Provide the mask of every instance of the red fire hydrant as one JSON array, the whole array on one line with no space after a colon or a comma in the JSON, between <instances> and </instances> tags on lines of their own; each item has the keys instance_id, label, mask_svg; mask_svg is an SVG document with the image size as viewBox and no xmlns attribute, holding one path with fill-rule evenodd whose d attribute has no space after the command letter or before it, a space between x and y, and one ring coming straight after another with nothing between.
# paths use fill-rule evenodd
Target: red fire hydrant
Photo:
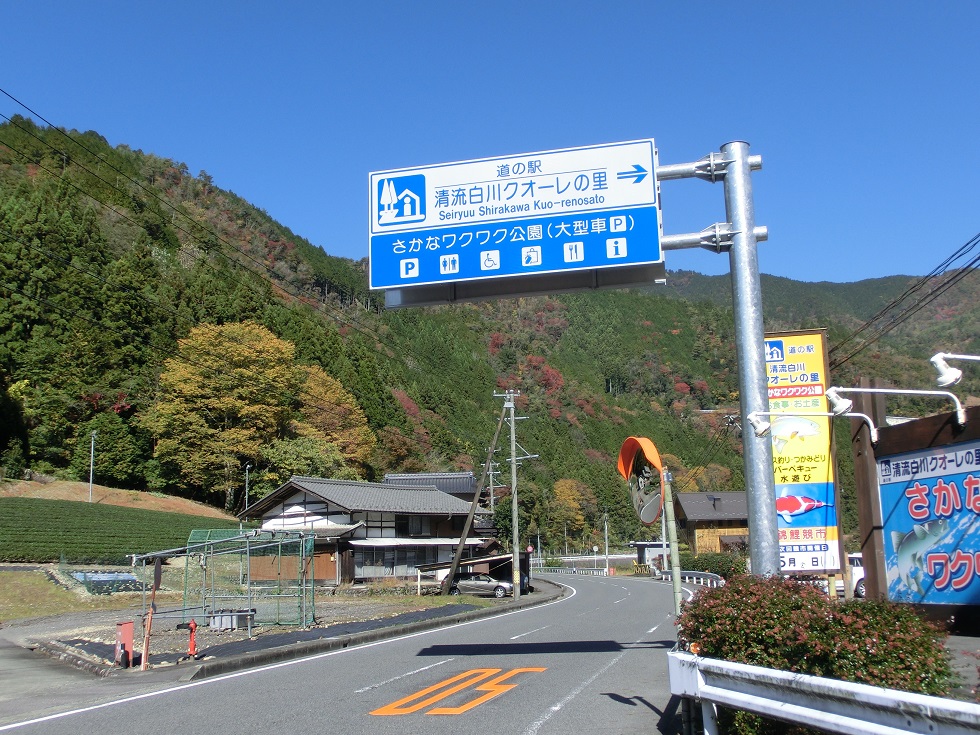
<instances>
[{"instance_id":1,"label":"red fire hydrant","mask_svg":"<svg viewBox=\"0 0 980 735\"><path fill-rule=\"evenodd\" d=\"M196 631L197 625L195 620L191 619L188 623L182 623L177 625L177 629L188 629L190 632L188 653L188 657L195 658L198 652L196 646Z\"/></svg>"}]
</instances>

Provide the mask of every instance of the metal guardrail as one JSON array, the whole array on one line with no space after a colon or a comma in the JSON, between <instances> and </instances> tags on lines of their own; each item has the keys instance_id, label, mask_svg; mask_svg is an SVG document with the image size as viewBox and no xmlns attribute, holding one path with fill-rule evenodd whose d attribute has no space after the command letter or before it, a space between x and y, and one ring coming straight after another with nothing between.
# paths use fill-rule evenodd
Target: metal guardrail
<instances>
[{"instance_id":1,"label":"metal guardrail","mask_svg":"<svg viewBox=\"0 0 980 735\"><path fill-rule=\"evenodd\" d=\"M681 582L709 587L716 587L723 586L725 582L724 578L716 574L707 572L697 571L682 571L680 573ZM669 570L660 572L659 579L672 580L672 572Z\"/></svg>"},{"instance_id":2,"label":"metal guardrail","mask_svg":"<svg viewBox=\"0 0 980 735\"><path fill-rule=\"evenodd\" d=\"M588 568L566 567L542 567L535 570L541 573L574 574L578 574L590 576L608 576L605 568Z\"/></svg>"},{"instance_id":3,"label":"metal guardrail","mask_svg":"<svg viewBox=\"0 0 980 735\"><path fill-rule=\"evenodd\" d=\"M673 651L667 654L671 694L701 701L705 735L716 735L718 731L715 706L719 705L738 710L744 710L775 719L813 727L829 732L857 735L901 735L907 733L954 735L976 734L980 729L980 705L942 698L713 659L701 658L685 652Z\"/></svg>"},{"instance_id":4,"label":"metal guardrail","mask_svg":"<svg viewBox=\"0 0 980 735\"><path fill-rule=\"evenodd\" d=\"M707 572L695 571L681 571L680 577L683 582L709 587L724 586L724 579L719 575ZM534 570L541 573L572 574L595 576L608 576L605 568L577 567L542 567ZM656 578L662 580L671 580L670 570L657 574ZM636 575L636 568L646 567L646 574L650 574L648 565L636 565L632 576Z\"/></svg>"}]
</instances>

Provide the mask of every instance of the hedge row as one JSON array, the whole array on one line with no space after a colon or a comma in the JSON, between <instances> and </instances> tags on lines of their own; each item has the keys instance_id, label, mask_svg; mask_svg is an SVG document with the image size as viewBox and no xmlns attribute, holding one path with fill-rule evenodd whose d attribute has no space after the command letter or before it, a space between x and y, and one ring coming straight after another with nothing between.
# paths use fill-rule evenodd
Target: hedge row
<instances>
[{"instance_id":1,"label":"hedge row","mask_svg":"<svg viewBox=\"0 0 980 735\"><path fill-rule=\"evenodd\" d=\"M908 605L865 600L833 601L811 584L774 577L732 576L723 587L701 590L685 605L678 621L679 643L705 657L931 695L948 696L955 677L943 643L947 634L939 627L920 618ZM725 710L720 714L721 732L743 735L778 735L811 732L793 724L774 722L748 713Z\"/></svg>"}]
</instances>

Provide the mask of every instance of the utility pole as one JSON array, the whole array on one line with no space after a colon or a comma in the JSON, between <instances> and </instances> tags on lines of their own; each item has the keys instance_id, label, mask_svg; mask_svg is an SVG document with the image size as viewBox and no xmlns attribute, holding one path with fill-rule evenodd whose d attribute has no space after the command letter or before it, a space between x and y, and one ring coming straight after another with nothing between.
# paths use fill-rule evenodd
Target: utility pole
<instances>
[{"instance_id":1,"label":"utility pole","mask_svg":"<svg viewBox=\"0 0 980 735\"><path fill-rule=\"evenodd\" d=\"M604 532L605 554L605 563L606 575L609 576L609 554L608 531L608 513L604 511Z\"/></svg>"},{"instance_id":2,"label":"utility pole","mask_svg":"<svg viewBox=\"0 0 980 735\"><path fill-rule=\"evenodd\" d=\"M515 399L520 393L509 389L505 394L495 394L495 396L506 398L503 408L505 414L509 411L509 420L511 432L511 493L512 527L513 580L515 600L519 598L521 589L520 556L521 551L519 529L517 482L517 466L519 460L532 459L539 456L529 454L516 442L516 420L527 418L527 417L515 417ZM522 457L517 457L517 451L518 447L523 452Z\"/></svg>"},{"instance_id":3,"label":"utility pole","mask_svg":"<svg viewBox=\"0 0 980 735\"><path fill-rule=\"evenodd\" d=\"M449 594L458 569L468 535L472 526L482 491L490 469L492 454L498 440L501 429L506 416L507 408L506 403L501 412L493 439L490 452L485 463L482 476L474 494L469 513L465 521L448 574L442 586L442 594Z\"/></svg>"},{"instance_id":4,"label":"utility pole","mask_svg":"<svg viewBox=\"0 0 980 735\"><path fill-rule=\"evenodd\" d=\"M511 492L512 514L512 574L515 600L519 599L521 594L519 533L518 524L517 466L516 447L516 423L515 416L514 391L508 390L504 407L509 409L510 419L511 461Z\"/></svg>"},{"instance_id":5,"label":"utility pole","mask_svg":"<svg viewBox=\"0 0 980 735\"><path fill-rule=\"evenodd\" d=\"M94 456L95 440L97 433L94 429L91 433L90 464L89 491L89 503L93 503L93 491L94 469Z\"/></svg>"},{"instance_id":6,"label":"utility pole","mask_svg":"<svg viewBox=\"0 0 980 735\"><path fill-rule=\"evenodd\" d=\"M666 523L670 547L671 576L674 602L675 619L679 618L682 598L678 544L677 540L675 516L671 486L673 477L665 466L662 472L664 493L663 497L664 511L663 515L666 516Z\"/></svg>"},{"instance_id":7,"label":"utility pole","mask_svg":"<svg viewBox=\"0 0 980 735\"><path fill-rule=\"evenodd\" d=\"M245 510L247 510L249 505L249 474L251 467L251 463L247 463L245 467Z\"/></svg>"}]
</instances>

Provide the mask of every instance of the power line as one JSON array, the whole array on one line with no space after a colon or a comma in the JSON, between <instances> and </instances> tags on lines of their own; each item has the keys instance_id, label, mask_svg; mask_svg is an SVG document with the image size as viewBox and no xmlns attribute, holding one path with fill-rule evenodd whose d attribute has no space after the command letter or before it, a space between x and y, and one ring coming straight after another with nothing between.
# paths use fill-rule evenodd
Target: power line
<instances>
[{"instance_id":1,"label":"power line","mask_svg":"<svg viewBox=\"0 0 980 735\"><path fill-rule=\"evenodd\" d=\"M835 344L829 351L831 369L835 369L875 343L883 336L897 327L959 282L974 270L980 262L980 256L976 256L964 265L954 268L954 263L967 255L980 244L979 232L948 257L927 275L917 280L902 293L877 312L863 325L846 337ZM869 338L842 354L847 346L866 332L870 332ZM929 290L912 304L902 305L928 286ZM950 274L945 279L936 283L935 279L942 274Z\"/></svg>"},{"instance_id":2,"label":"power line","mask_svg":"<svg viewBox=\"0 0 980 735\"><path fill-rule=\"evenodd\" d=\"M320 307L324 314L343 324L349 326L369 340L364 345L367 350L390 360L391 354L407 354L414 357L420 362L435 366L435 358L427 354L415 355L404 347L396 349L372 328L338 310L333 309L326 303L320 301ZM214 231L197 223L187 215L129 176L58 128L51 127L61 134L136 185L143 191L184 218L191 222L195 230L199 229L211 235L262 268L265 274L279 280L275 271L261 263ZM107 202L92 194L71 180L60 177L70 186L133 225L145 230L145 224L136 221ZM129 194L91 169L74 157L71 164L90 174L118 193ZM254 288L249 284L233 278L227 271L218 271L203 257L196 260L213 271L254 292ZM247 272L266 280L264 275L233 259L219 249L218 254L234 265L242 268ZM14 126L56 152L61 152L47 141L4 116ZM189 230L171 222L170 224L190 239L203 244L201 237L194 231ZM303 298L300 294L292 291L287 284L279 283L278 287L295 298ZM389 348L390 354L372 347L371 340ZM42 164L38 164L40 168L57 179L60 175ZM25 153L8 143L6 147L26 158ZM156 308L164 308L144 298L142 298ZM258 296L265 298L266 294L256 292ZM320 405L321 410L327 411L327 407Z\"/></svg>"},{"instance_id":3,"label":"power line","mask_svg":"<svg viewBox=\"0 0 980 735\"><path fill-rule=\"evenodd\" d=\"M214 231L201 225L141 184L86 147L78 144L85 150L111 167L122 176L136 185L155 199L203 230L259 266L265 271L264 275L233 259L219 250L217 254L223 257L231 264L238 267L266 281L266 274L279 281L279 276L275 271L261 263ZM432 356L427 354L419 355L404 347L397 350L371 327L337 310L332 310L328 304L319 302L326 315L343 324L349 326L360 334L387 347L393 352L407 354L434 368L438 365ZM106 207L135 226L145 230L145 225L134 220L111 205L95 196L68 179L67 183L79 192ZM72 164L91 174L113 189L123 194L127 193L78 161L73 160ZM14 126L37 140L55 152L61 152L47 141L15 123L5 116L0 115ZM302 295L291 290L287 283L280 282L276 285L294 298L302 299ZM175 227L191 239L204 244L200 237L195 233L171 223ZM218 271L203 257L197 260L217 274L230 277L229 273ZM254 291L259 298L266 295L257 292L248 284L231 277L232 282ZM376 354L391 357L382 351L373 349L368 342L365 347ZM78 143L61 129L51 127L74 143ZM55 178L59 175L41 164L37 165ZM24 152L7 143L8 148L26 157ZM25 105L25 109L31 110ZM44 120L50 126L49 122Z\"/></svg>"},{"instance_id":4,"label":"power line","mask_svg":"<svg viewBox=\"0 0 980 735\"><path fill-rule=\"evenodd\" d=\"M980 265L980 255L925 295L918 301L908 306L889 321L876 329L868 339L857 345L844 355L837 357L829 362L832 370L844 364L861 352L870 347L887 334L909 319L936 299L971 274L975 274L977 266Z\"/></svg>"},{"instance_id":5,"label":"power line","mask_svg":"<svg viewBox=\"0 0 980 735\"><path fill-rule=\"evenodd\" d=\"M265 280L275 281L277 286L293 297L299 299L303 298L302 294L291 290L288 283L272 268L266 265L213 230L201 224L141 183L116 167L111 163L38 115L43 120L54 130L117 172L120 176L138 187L150 197L191 223L192 228L201 230L257 266L259 270L253 269L231 257L220 249L214 252L229 263ZM100 204L135 226L145 230L147 225L136 221L107 202L90 193L74 182L67 180L68 184L81 193ZM363 334L384 343L383 339L368 326L349 316L341 320L336 315L330 314L335 320L342 321ZM118 193L129 196L129 192L122 189L74 158L71 164L88 173ZM189 239L207 247L207 243L195 232L179 225L174 221L167 223L161 216L161 224L173 227ZM0 114L10 124L57 153L64 153L47 141L4 115ZM216 273L227 276L240 285L247 287L251 286L233 278L230 273L217 271L204 257L194 259ZM38 162L38 167L58 179L60 174ZM9 143L4 144L9 148L26 159L28 155ZM331 309L326 302L318 302L325 311Z\"/></svg>"}]
</instances>

